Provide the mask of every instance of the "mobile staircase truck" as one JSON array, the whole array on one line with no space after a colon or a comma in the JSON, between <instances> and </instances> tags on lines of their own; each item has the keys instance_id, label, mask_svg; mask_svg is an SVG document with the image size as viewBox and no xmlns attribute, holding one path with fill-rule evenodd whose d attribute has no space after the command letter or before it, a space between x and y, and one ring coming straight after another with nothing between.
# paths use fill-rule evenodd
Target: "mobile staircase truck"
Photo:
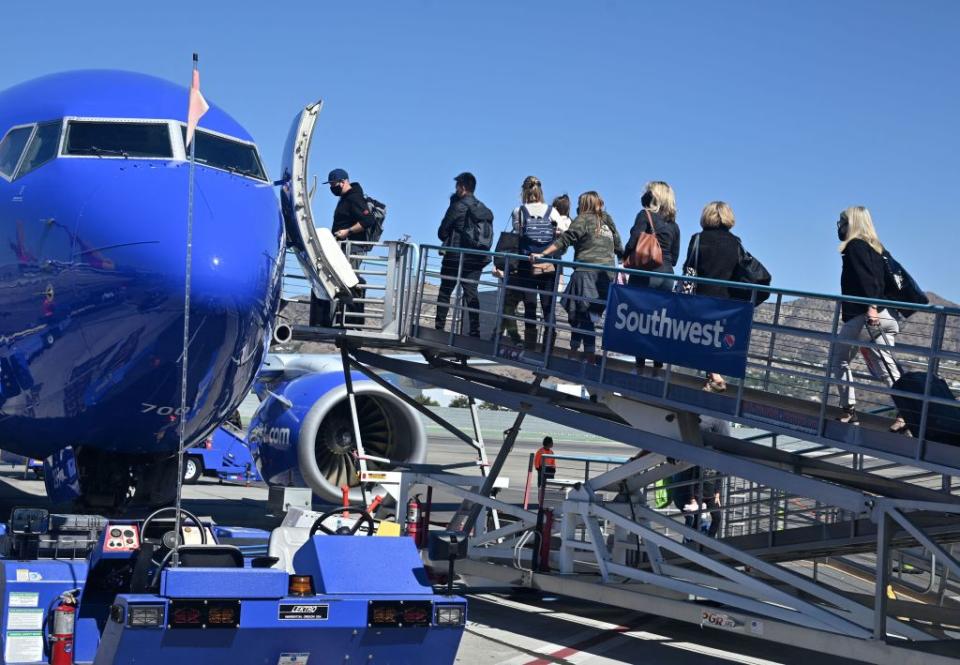
<instances>
[{"instance_id":1,"label":"mobile staircase truck","mask_svg":"<svg viewBox=\"0 0 960 665\"><path fill-rule=\"evenodd\" d=\"M39 508L17 508L0 529L0 639L3 664L165 664L172 663L302 665L322 663L453 663L466 621L465 599L433 590L411 538L374 536L376 522L364 512L345 520L342 509L284 524L270 532L220 527L183 509L161 508L143 519L109 519L94 515L54 514ZM258 557L226 542L241 532L248 543L252 531L263 537Z\"/></svg>"}]
</instances>

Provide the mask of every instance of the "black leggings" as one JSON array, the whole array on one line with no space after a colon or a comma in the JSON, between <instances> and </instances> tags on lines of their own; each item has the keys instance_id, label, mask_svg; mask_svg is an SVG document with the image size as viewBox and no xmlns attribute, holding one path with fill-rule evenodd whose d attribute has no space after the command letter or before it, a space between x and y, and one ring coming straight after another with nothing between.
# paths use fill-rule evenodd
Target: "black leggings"
<instances>
[{"instance_id":1,"label":"black leggings","mask_svg":"<svg viewBox=\"0 0 960 665\"><path fill-rule=\"evenodd\" d=\"M571 350L576 351L580 349L582 343L584 353L595 353L596 349L596 339L595 334L590 334L596 332L596 326L593 317L589 311L577 311L569 320L570 324L573 329L571 333L570 344Z\"/></svg>"},{"instance_id":2,"label":"black leggings","mask_svg":"<svg viewBox=\"0 0 960 665\"><path fill-rule=\"evenodd\" d=\"M555 295L554 291L555 273L551 271L546 273L534 274L532 264L526 263L519 266L517 277L517 285L530 291L522 291L522 300L524 304L524 312L523 316L525 331L524 340L529 345L538 342L537 315L537 305L538 295L544 323L549 322L554 302ZM545 343L547 335L545 331L544 338ZM535 288L539 293L533 292Z\"/></svg>"}]
</instances>

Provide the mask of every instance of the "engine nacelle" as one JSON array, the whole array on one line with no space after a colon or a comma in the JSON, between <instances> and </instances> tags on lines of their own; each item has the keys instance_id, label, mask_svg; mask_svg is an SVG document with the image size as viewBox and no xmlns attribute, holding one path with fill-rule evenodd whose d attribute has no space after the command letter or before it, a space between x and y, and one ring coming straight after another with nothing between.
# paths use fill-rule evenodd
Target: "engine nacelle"
<instances>
[{"instance_id":1,"label":"engine nacelle","mask_svg":"<svg viewBox=\"0 0 960 665\"><path fill-rule=\"evenodd\" d=\"M339 504L342 498L341 485L351 486L351 502L361 502L357 462L352 455L356 447L349 402L342 372L304 374L291 380L271 383L261 396L265 397L251 421L248 440L262 476L271 485L310 487L317 496L326 501ZM426 458L427 438L420 416L415 410L385 389L355 372L352 376L357 405L361 441L366 453L398 462L422 463ZM368 462L368 470L389 470L394 467L382 463Z\"/></svg>"}]
</instances>

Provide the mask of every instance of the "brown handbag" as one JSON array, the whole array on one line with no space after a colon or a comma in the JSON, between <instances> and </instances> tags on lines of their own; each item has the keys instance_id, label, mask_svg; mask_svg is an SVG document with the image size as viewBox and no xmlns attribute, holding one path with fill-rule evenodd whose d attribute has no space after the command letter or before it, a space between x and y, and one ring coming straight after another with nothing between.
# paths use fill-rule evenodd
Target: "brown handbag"
<instances>
[{"instance_id":1,"label":"brown handbag","mask_svg":"<svg viewBox=\"0 0 960 665\"><path fill-rule=\"evenodd\" d=\"M545 274L552 274L555 270L555 265L551 263L543 262L545 263L536 263L532 264L531 269L532 275L537 276Z\"/></svg>"},{"instance_id":2,"label":"brown handbag","mask_svg":"<svg viewBox=\"0 0 960 665\"><path fill-rule=\"evenodd\" d=\"M656 228L649 210L644 209L650 228L640 233L633 252L627 258L624 262L624 267L647 270L654 270L663 266L663 258L662 249L656 235Z\"/></svg>"}]
</instances>

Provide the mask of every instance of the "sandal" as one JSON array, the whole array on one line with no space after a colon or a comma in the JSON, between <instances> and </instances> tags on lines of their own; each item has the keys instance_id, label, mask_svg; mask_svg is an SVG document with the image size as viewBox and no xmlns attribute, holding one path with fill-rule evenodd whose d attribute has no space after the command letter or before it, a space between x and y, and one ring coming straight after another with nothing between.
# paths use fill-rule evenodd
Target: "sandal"
<instances>
[{"instance_id":1,"label":"sandal","mask_svg":"<svg viewBox=\"0 0 960 665\"><path fill-rule=\"evenodd\" d=\"M851 408L846 408L842 410L842 414L836 420L842 423L855 425L859 425L859 419L855 409Z\"/></svg>"},{"instance_id":2,"label":"sandal","mask_svg":"<svg viewBox=\"0 0 960 665\"><path fill-rule=\"evenodd\" d=\"M902 417L898 417L894 422L889 428L890 433L905 434L909 435L910 431L906 422Z\"/></svg>"},{"instance_id":3,"label":"sandal","mask_svg":"<svg viewBox=\"0 0 960 665\"><path fill-rule=\"evenodd\" d=\"M726 391L727 387L724 381L719 382L711 380L707 380L707 381L703 387L704 391L715 393L721 393Z\"/></svg>"}]
</instances>

